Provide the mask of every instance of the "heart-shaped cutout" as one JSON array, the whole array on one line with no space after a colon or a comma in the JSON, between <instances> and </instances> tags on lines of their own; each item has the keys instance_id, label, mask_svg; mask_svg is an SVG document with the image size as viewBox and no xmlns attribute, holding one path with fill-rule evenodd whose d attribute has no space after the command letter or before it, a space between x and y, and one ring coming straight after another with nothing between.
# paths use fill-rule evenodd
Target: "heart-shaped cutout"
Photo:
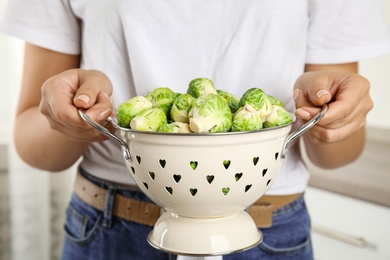
<instances>
[{"instance_id":1,"label":"heart-shaped cutout","mask_svg":"<svg viewBox=\"0 0 390 260\"><path fill-rule=\"evenodd\" d=\"M160 159L159 162L160 166L163 168L165 168L166 162L164 159Z\"/></svg>"},{"instance_id":2,"label":"heart-shaped cutout","mask_svg":"<svg viewBox=\"0 0 390 260\"><path fill-rule=\"evenodd\" d=\"M178 175L174 174L173 177L176 183L178 183L181 179L181 175Z\"/></svg>"},{"instance_id":3,"label":"heart-shaped cutout","mask_svg":"<svg viewBox=\"0 0 390 260\"><path fill-rule=\"evenodd\" d=\"M253 161L254 166L256 166L259 160L259 157L255 157L254 156Z\"/></svg>"},{"instance_id":4,"label":"heart-shaped cutout","mask_svg":"<svg viewBox=\"0 0 390 260\"><path fill-rule=\"evenodd\" d=\"M224 187L223 189L222 187L222 192L225 196L229 193L230 189L229 187Z\"/></svg>"},{"instance_id":5,"label":"heart-shaped cutout","mask_svg":"<svg viewBox=\"0 0 390 260\"><path fill-rule=\"evenodd\" d=\"M167 187L169 186L165 187L165 188L168 192L169 193L172 195L173 191L172 187Z\"/></svg>"},{"instance_id":6,"label":"heart-shaped cutout","mask_svg":"<svg viewBox=\"0 0 390 260\"><path fill-rule=\"evenodd\" d=\"M191 160L190 165L193 171L194 170L197 168L198 164L198 162L196 161L192 161Z\"/></svg>"},{"instance_id":7,"label":"heart-shaped cutout","mask_svg":"<svg viewBox=\"0 0 390 260\"><path fill-rule=\"evenodd\" d=\"M262 174L263 178L265 176L268 170L268 168L264 168L266 169L263 169Z\"/></svg>"},{"instance_id":8,"label":"heart-shaped cutout","mask_svg":"<svg viewBox=\"0 0 390 260\"><path fill-rule=\"evenodd\" d=\"M140 156L136 156L136 159L139 165L141 162L141 157Z\"/></svg>"},{"instance_id":9,"label":"heart-shaped cutout","mask_svg":"<svg viewBox=\"0 0 390 260\"><path fill-rule=\"evenodd\" d=\"M192 196L195 196L197 192L197 189L195 188L190 188L189 191Z\"/></svg>"},{"instance_id":10,"label":"heart-shaped cutout","mask_svg":"<svg viewBox=\"0 0 390 260\"><path fill-rule=\"evenodd\" d=\"M143 183L146 189L148 189L148 184L144 182Z\"/></svg>"},{"instance_id":11,"label":"heart-shaped cutout","mask_svg":"<svg viewBox=\"0 0 390 260\"><path fill-rule=\"evenodd\" d=\"M236 173L235 175L235 179L236 181L240 180L241 176L242 178L243 173Z\"/></svg>"},{"instance_id":12,"label":"heart-shaped cutout","mask_svg":"<svg viewBox=\"0 0 390 260\"><path fill-rule=\"evenodd\" d=\"M245 193L249 191L249 190L252 186L252 184L248 184L250 185L246 185L245 189Z\"/></svg>"},{"instance_id":13,"label":"heart-shaped cutout","mask_svg":"<svg viewBox=\"0 0 390 260\"><path fill-rule=\"evenodd\" d=\"M133 167L131 167L131 169L133 173L134 175L135 173L135 168Z\"/></svg>"},{"instance_id":14,"label":"heart-shaped cutout","mask_svg":"<svg viewBox=\"0 0 390 260\"><path fill-rule=\"evenodd\" d=\"M149 171L149 175L153 181L155 178L155 173L151 171Z\"/></svg>"},{"instance_id":15,"label":"heart-shaped cutout","mask_svg":"<svg viewBox=\"0 0 390 260\"><path fill-rule=\"evenodd\" d=\"M231 161L229 160L225 160L224 159L223 164L226 170L227 169L228 169L231 163Z\"/></svg>"},{"instance_id":16,"label":"heart-shaped cutout","mask_svg":"<svg viewBox=\"0 0 390 260\"><path fill-rule=\"evenodd\" d=\"M207 175L206 178L207 181L210 185L212 183L215 177L213 176L215 175Z\"/></svg>"},{"instance_id":17,"label":"heart-shaped cutout","mask_svg":"<svg viewBox=\"0 0 390 260\"><path fill-rule=\"evenodd\" d=\"M279 152L275 153L275 160L277 160L279 155Z\"/></svg>"}]
</instances>

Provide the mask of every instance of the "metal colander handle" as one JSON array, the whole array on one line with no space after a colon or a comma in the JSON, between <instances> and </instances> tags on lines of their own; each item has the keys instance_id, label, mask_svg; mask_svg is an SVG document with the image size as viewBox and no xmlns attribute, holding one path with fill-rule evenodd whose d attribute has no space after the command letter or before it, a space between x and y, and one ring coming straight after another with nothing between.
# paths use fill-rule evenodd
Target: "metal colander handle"
<instances>
[{"instance_id":1,"label":"metal colander handle","mask_svg":"<svg viewBox=\"0 0 390 260\"><path fill-rule=\"evenodd\" d=\"M314 117L306 123L300 127L300 128L289 135L284 142L283 145L281 157L284 159L287 153L287 149L289 144L299 137L304 133L310 129L312 127L319 121L321 120L326 113L328 108L327 104L324 104L321 111Z\"/></svg>"},{"instance_id":2,"label":"metal colander handle","mask_svg":"<svg viewBox=\"0 0 390 260\"><path fill-rule=\"evenodd\" d=\"M128 147L128 146L125 141L113 134L107 129L99 124L93 120L86 114L80 109L79 108L78 112L82 119L90 125L101 133L110 138L114 140L120 144L122 149L123 155L125 159L125 160L130 162L132 160L132 156ZM112 121L111 117L110 117L106 120L110 122Z\"/></svg>"}]
</instances>

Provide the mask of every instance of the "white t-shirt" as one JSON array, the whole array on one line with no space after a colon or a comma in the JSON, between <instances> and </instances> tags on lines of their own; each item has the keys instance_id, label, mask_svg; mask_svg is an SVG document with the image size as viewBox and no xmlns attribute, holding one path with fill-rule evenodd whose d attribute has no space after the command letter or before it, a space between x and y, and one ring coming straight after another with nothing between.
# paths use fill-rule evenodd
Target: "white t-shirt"
<instances>
[{"instance_id":1,"label":"white t-shirt","mask_svg":"<svg viewBox=\"0 0 390 260\"><path fill-rule=\"evenodd\" d=\"M214 81L216 88L225 90L240 96L249 88L258 87L281 100L289 111L294 112L292 94L294 82L303 71L305 63L320 64L333 64L350 62L390 52L390 41L382 12L380 0L296 0L292 1L274 0L208 0L186 1L176 0L158 1L146 0L98 1L76 0L13 0L8 3L1 21L0 30L34 44L59 52L71 54L82 54L82 68L100 70L107 74L113 84L114 106L135 95L144 95L154 88L166 86L177 92L185 92L190 80L197 77L207 77ZM104 142L92 144L85 154L81 165L90 173L101 178L124 183L134 183L125 165L119 145L109 140ZM291 145L279 177L267 194L290 194L304 191L309 175L300 157L299 146Z\"/></svg>"}]
</instances>

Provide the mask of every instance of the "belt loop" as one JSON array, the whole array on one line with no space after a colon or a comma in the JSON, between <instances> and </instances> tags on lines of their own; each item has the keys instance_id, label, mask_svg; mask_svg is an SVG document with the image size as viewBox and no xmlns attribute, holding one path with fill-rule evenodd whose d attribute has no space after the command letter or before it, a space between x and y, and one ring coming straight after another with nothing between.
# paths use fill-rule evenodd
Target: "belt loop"
<instances>
[{"instance_id":1,"label":"belt loop","mask_svg":"<svg viewBox=\"0 0 390 260\"><path fill-rule=\"evenodd\" d=\"M108 191L106 195L105 201L104 212L103 227L111 228L112 220L113 211L115 200L116 190L114 187L110 186L109 185Z\"/></svg>"}]
</instances>

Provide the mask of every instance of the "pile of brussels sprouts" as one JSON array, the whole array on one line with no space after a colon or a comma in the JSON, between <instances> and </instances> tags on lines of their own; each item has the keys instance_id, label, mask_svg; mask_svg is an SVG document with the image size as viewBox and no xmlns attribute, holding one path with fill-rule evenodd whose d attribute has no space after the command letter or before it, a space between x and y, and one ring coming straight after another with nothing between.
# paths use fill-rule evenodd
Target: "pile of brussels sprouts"
<instances>
[{"instance_id":1,"label":"pile of brussels sprouts","mask_svg":"<svg viewBox=\"0 0 390 260\"><path fill-rule=\"evenodd\" d=\"M186 93L176 93L167 87L156 88L145 96L136 96L120 104L116 110L116 116L119 126L144 131L150 131L172 133L211 133L249 131L253 131L287 124L292 121L292 117L290 113L285 110L282 103L277 99L267 94L262 90L258 88L252 88L246 91L240 99L232 94L225 91L216 89L212 80L205 78L196 78L191 81Z\"/></svg>"}]
</instances>

